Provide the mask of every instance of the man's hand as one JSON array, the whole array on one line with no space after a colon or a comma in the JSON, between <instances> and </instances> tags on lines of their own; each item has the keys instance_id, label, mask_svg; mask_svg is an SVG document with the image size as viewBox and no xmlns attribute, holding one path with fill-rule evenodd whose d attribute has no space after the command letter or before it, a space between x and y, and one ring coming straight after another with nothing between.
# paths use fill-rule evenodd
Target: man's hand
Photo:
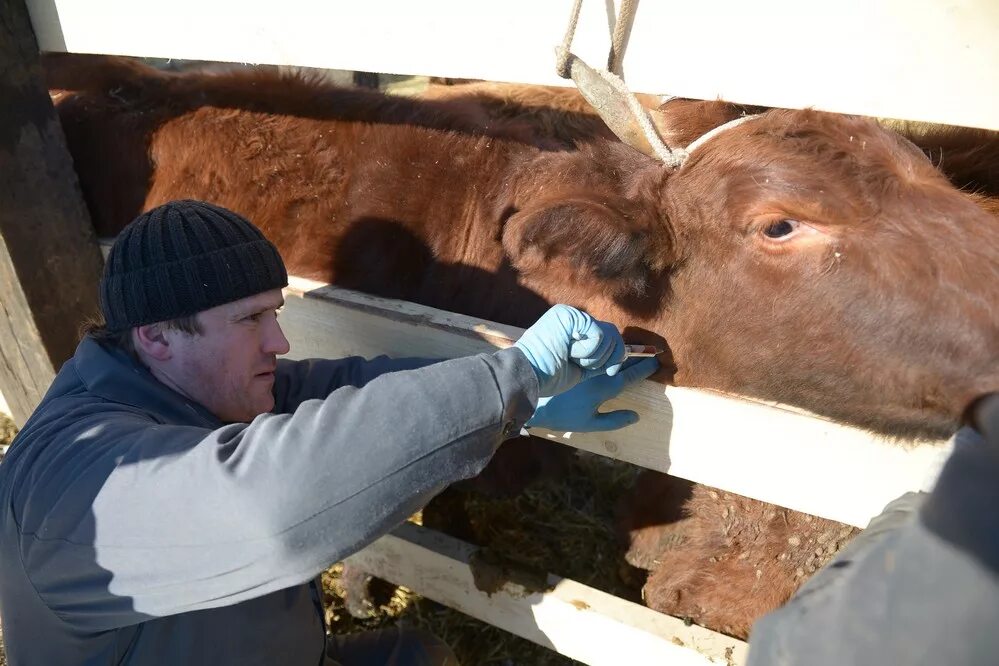
<instances>
[{"instance_id":1,"label":"man's hand","mask_svg":"<svg viewBox=\"0 0 999 666\"><path fill-rule=\"evenodd\" d=\"M617 396L627 387L652 375L660 367L655 357L631 360L623 365L620 372L613 376L603 375L586 380L561 395L540 399L538 407L531 419L526 424L527 428L538 427L565 432L592 432L616 430L637 422L640 418L636 412L629 410L620 410L604 413L598 411L602 403Z\"/></svg>"},{"instance_id":2,"label":"man's hand","mask_svg":"<svg viewBox=\"0 0 999 666\"><path fill-rule=\"evenodd\" d=\"M527 330L515 344L525 355L536 373L539 383L539 396L554 396L571 388L584 379L601 374L616 375L625 357L624 344L620 334L612 324L595 320L588 314L566 305L555 305Z\"/></svg>"}]
</instances>

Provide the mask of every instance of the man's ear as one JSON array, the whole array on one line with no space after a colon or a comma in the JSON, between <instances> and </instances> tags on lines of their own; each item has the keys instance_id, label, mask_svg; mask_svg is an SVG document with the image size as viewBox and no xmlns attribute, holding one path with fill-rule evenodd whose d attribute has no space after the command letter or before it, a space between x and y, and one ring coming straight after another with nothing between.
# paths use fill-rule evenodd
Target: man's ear
<instances>
[{"instance_id":1,"label":"man's ear","mask_svg":"<svg viewBox=\"0 0 999 666\"><path fill-rule=\"evenodd\" d=\"M543 270L553 271L553 279L572 278L598 282L604 289L618 295L642 296L651 283L654 275L663 271L675 261L673 234L665 220L660 220L654 211L622 197L604 197L583 194L544 201L515 213L505 223L502 238L504 249L512 265L520 272L526 275ZM568 274L557 269L561 266L568 270Z\"/></svg>"},{"instance_id":2,"label":"man's ear","mask_svg":"<svg viewBox=\"0 0 999 666\"><path fill-rule=\"evenodd\" d=\"M135 327L132 332L134 346L141 354L158 361L168 360L172 355L169 338L166 334L161 322Z\"/></svg>"}]
</instances>

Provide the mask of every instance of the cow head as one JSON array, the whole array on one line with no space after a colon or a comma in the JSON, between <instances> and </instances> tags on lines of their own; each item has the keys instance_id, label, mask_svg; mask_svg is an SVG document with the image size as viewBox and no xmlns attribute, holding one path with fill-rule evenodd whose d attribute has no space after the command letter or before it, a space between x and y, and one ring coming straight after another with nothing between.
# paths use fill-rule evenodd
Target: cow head
<instances>
[{"instance_id":1,"label":"cow head","mask_svg":"<svg viewBox=\"0 0 999 666\"><path fill-rule=\"evenodd\" d=\"M659 178L637 178L626 197L592 195L539 203L507 227L503 245L524 274L603 283L582 306L623 323L642 318L670 344L678 384L710 387L801 406L821 414L894 435L941 435L951 431L964 406L978 393L999 388L999 221L950 184L916 147L870 120L811 111L773 111L721 133L694 151L682 167ZM572 293L557 286L547 289L555 301Z\"/></svg>"}]
</instances>

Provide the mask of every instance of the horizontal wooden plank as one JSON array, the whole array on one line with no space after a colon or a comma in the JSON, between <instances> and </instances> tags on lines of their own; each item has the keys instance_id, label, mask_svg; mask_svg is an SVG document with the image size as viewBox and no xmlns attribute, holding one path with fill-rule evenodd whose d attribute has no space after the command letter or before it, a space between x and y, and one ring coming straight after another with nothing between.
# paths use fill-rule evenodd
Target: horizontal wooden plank
<instances>
[{"instance_id":1,"label":"horizontal wooden plank","mask_svg":"<svg viewBox=\"0 0 999 666\"><path fill-rule=\"evenodd\" d=\"M431 599L582 662L596 666L643 665L681 666L736 665L744 663L747 648L745 643L695 625L688 626L682 621L558 576L509 570L504 564L483 562L476 547L408 522L347 560L371 574L411 589Z\"/></svg>"},{"instance_id":2,"label":"horizontal wooden plank","mask_svg":"<svg viewBox=\"0 0 999 666\"><path fill-rule=\"evenodd\" d=\"M950 446L942 442L900 445L859 429L845 426L792 409L710 392L643 382L607 406L634 409L642 416L640 423L612 433L569 434L534 431L555 441L793 509L863 527L893 499L907 491L931 488ZM281 321L292 343L291 358L332 357L355 354L369 357L382 353L398 356L456 357L506 347L523 332L519 329L400 301L385 299L292 277Z\"/></svg>"},{"instance_id":3,"label":"horizontal wooden plank","mask_svg":"<svg viewBox=\"0 0 999 666\"><path fill-rule=\"evenodd\" d=\"M990 84L999 68L999 4L992 0L850 0L818 2L791 0L702 0L698 2L640 2L623 65L627 80L635 91L793 108L813 107L833 111L999 129L999 98ZM553 74L554 47L562 41L572 2L429 0L419 2L291 0L276 3L239 0L174 0L168 3L143 0L27 0L42 50L294 65L405 74L417 74L545 84L565 84ZM573 51L593 65L604 66L613 22L603 0L585 0Z\"/></svg>"}]
</instances>

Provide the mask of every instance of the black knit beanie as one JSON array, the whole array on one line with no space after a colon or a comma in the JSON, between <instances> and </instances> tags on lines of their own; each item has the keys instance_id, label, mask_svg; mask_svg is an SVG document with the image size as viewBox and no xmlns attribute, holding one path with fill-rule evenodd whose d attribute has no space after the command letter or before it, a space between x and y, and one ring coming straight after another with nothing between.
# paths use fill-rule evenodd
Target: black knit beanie
<instances>
[{"instance_id":1,"label":"black knit beanie","mask_svg":"<svg viewBox=\"0 0 999 666\"><path fill-rule=\"evenodd\" d=\"M115 332L138 326L185 316L262 292L288 286L287 272L278 251L253 224L241 216L224 208L200 201L183 200L166 203L137 217L117 237L106 262L100 285L100 305L108 329Z\"/></svg>"}]
</instances>

